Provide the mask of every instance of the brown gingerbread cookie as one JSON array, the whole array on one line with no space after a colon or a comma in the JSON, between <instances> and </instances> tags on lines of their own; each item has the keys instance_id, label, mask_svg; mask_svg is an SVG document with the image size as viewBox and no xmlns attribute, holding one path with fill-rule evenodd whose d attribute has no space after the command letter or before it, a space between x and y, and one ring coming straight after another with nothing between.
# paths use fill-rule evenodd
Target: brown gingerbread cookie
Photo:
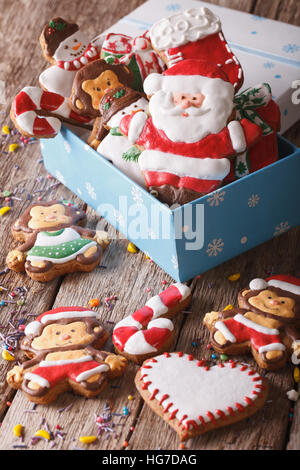
<instances>
[{"instance_id":1,"label":"brown gingerbread cookie","mask_svg":"<svg viewBox=\"0 0 300 470\"><path fill-rule=\"evenodd\" d=\"M100 115L99 107L100 101L103 96L110 88L114 88L121 85L131 86L133 76L131 71L125 65L119 64L108 64L105 60L101 59L93 62L87 65L76 73L73 83L72 91L70 99L70 105L73 110L80 114L91 118L95 118Z\"/></svg>"},{"instance_id":2,"label":"brown gingerbread cookie","mask_svg":"<svg viewBox=\"0 0 300 470\"><path fill-rule=\"evenodd\" d=\"M227 354L242 354L251 351L256 361L260 367L270 370L276 370L285 365L288 357L292 354L292 362L297 365L300 361L300 279L287 275L271 276L265 280L261 279L255 279L251 281L248 288L238 294L239 309L232 309L221 312L213 312L207 313L204 319L204 323L211 332L211 343L216 351Z\"/></svg>"},{"instance_id":3,"label":"brown gingerbread cookie","mask_svg":"<svg viewBox=\"0 0 300 470\"><path fill-rule=\"evenodd\" d=\"M104 389L109 379L123 375L127 362L125 358L100 350L106 341L109 335L98 320L96 312L82 307L59 307L41 314L36 320L28 324L25 329L25 336L21 343L21 348L28 360L23 362L21 366L17 365L7 374L7 380L10 386L17 389L22 389L29 400L38 404L48 404L56 399L61 394L67 391L72 391L87 398L96 396Z\"/></svg>"},{"instance_id":4,"label":"brown gingerbread cookie","mask_svg":"<svg viewBox=\"0 0 300 470\"><path fill-rule=\"evenodd\" d=\"M58 276L68 273L80 271L89 272L99 264L104 250L109 242L107 233L81 227L86 223L86 214L74 206L70 206L58 201L42 202L31 205L17 221L12 226L13 237L24 244L8 253L6 260L8 267L17 272L25 271L32 279L42 282L47 282Z\"/></svg>"}]
</instances>

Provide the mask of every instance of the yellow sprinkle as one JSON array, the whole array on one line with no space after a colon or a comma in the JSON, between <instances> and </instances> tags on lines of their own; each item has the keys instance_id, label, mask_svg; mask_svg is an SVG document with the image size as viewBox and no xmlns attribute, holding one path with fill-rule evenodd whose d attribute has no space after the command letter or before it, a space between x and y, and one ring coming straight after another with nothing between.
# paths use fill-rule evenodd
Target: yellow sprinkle
<instances>
[{"instance_id":1,"label":"yellow sprinkle","mask_svg":"<svg viewBox=\"0 0 300 470\"><path fill-rule=\"evenodd\" d=\"M8 361L13 361L16 359L5 349L3 349L2 354L2 358Z\"/></svg>"},{"instance_id":2,"label":"yellow sprinkle","mask_svg":"<svg viewBox=\"0 0 300 470\"><path fill-rule=\"evenodd\" d=\"M236 273L236 274L231 275L227 278L231 281L234 282L238 280L239 278L240 280L240 273Z\"/></svg>"},{"instance_id":3,"label":"yellow sprinkle","mask_svg":"<svg viewBox=\"0 0 300 470\"><path fill-rule=\"evenodd\" d=\"M128 400L131 400L129 401L133 400L134 397L131 395L129 395L128 398Z\"/></svg>"},{"instance_id":4,"label":"yellow sprinkle","mask_svg":"<svg viewBox=\"0 0 300 470\"><path fill-rule=\"evenodd\" d=\"M6 213L12 209L8 206L4 206L6 207L2 207L0 210L0 216L2 216Z\"/></svg>"},{"instance_id":5,"label":"yellow sprinkle","mask_svg":"<svg viewBox=\"0 0 300 470\"><path fill-rule=\"evenodd\" d=\"M2 128L2 134L8 135L10 134L10 130L8 126L6 125L5 124Z\"/></svg>"},{"instance_id":6,"label":"yellow sprinkle","mask_svg":"<svg viewBox=\"0 0 300 470\"><path fill-rule=\"evenodd\" d=\"M24 429L23 425L19 424L18 424L14 426L13 431L14 435L17 437L22 437L24 430Z\"/></svg>"},{"instance_id":7,"label":"yellow sprinkle","mask_svg":"<svg viewBox=\"0 0 300 470\"><path fill-rule=\"evenodd\" d=\"M230 304L226 306L223 310L224 311L229 310L234 308L233 305Z\"/></svg>"},{"instance_id":8,"label":"yellow sprinkle","mask_svg":"<svg viewBox=\"0 0 300 470\"><path fill-rule=\"evenodd\" d=\"M127 248L128 252L133 253L137 253L138 251L137 247L131 242L129 243Z\"/></svg>"},{"instance_id":9,"label":"yellow sprinkle","mask_svg":"<svg viewBox=\"0 0 300 470\"><path fill-rule=\"evenodd\" d=\"M82 436L80 437L79 438L80 442L82 442L84 444L90 444L94 442L97 438L97 436Z\"/></svg>"},{"instance_id":10,"label":"yellow sprinkle","mask_svg":"<svg viewBox=\"0 0 300 470\"><path fill-rule=\"evenodd\" d=\"M19 145L15 143L16 144L10 144L9 147L9 152L11 153L15 151L19 146Z\"/></svg>"},{"instance_id":11,"label":"yellow sprinkle","mask_svg":"<svg viewBox=\"0 0 300 470\"><path fill-rule=\"evenodd\" d=\"M38 430L35 434L35 436L43 438L47 440L50 440L50 435L46 430L42 429Z\"/></svg>"},{"instance_id":12,"label":"yellow sprinkle","mask_svg":"<svg viewBox=\"0 0 300 470\"><path fill-rule=\"evenodd\" d=\"M295 382L298 383L300 380L300 371L298 367L296 367L294 368L294 372L293 374Z\"/></svg>"}]
</instances>

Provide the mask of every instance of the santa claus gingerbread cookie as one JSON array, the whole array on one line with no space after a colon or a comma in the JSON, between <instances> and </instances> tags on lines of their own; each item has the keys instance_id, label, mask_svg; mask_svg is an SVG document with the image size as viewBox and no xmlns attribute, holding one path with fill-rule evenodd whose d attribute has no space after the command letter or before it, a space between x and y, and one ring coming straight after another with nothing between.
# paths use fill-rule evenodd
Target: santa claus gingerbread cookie
<instances>
[{"instance_id":1,"label":"santa claus gingerbread cookie","mask_svg":"<svg viewBox=\"0 0 300 470\"><path fill-rule=\"evenodd\" d=\"M122 118L126 115L134 115L137 111L142 111L146 112L148 107L148 101L143 94L130 88L123 86L119 86L108 91L102 98L99 106L101 117L97 118L95 121L92 133L89 139L89 144L99 152L103 156L114 164L119 169L142 187L145 187L145 182L138 163L138 158L140 153L136 147L120 132L119 127ZM109 132L103 139L103 130L109 130Z\"/></svg>"},{"instance_id":2,"label":"santa claus gingerbread cookie","mask_svg":"<svg viewBox=\"0 0 300 470\"><path fill-rule=\"evenodd\" d=\"M250 351L260 367L269 370L276 370L284 366L289 356L294 364L300 364L300 279L286 275L268 277L266 280L260 279L255 279L250 282L249 287L240 292L238 297L239 307L219 312L210 312L205 315L204 323L211 332L211 344L217 352L228 354L243 354Z\"/></svg>"},{"instance_id":3,"label":"santa claus gingerbread cookie","mask_svg":"<svg viewBox=\"0 0 300 470\"><path fill-rule=\"evenodd\" d=\"M47 23L43 29L40 38L40 43L45 57L51 66L41 73L39 80L41 87L46 90L59 94L66 98L70 97L74 77L77 71L94 60L99 59L99 51L96 45L92 44L89 39L79 28L77 24L69 22L57 16Z\"/></svg>"},{"instance_id":4,"label":"santa claus gingerbread cookie","mask_svg":"<svg viewBox=\"0 0 300 470\"><path fill-rule=\"evenodd\" d=\"M191 300L191 289L184 284L177 283L172 285L159 294L149 299L144 307L117 323L115 326L112 339L117 353L136 363L140 364L148 358L162 353L170 349L174 336L174 326L171 320L176 314L188 307Z\"/></svg>"},{"instance_id":5,"label":"santa claus gingerbread cookie","mask_svg":"<svg viewBox=\"0 0 300 470\"><path fill-rule=\"evenodd\" d=\"M187 59L177 63L161 74L149 74L144 83L144 91L149 97L149 115L141 111L132 116L125 116L120 123L120 131L142 151L138 161L149 190L156 194L161 201L168 204L184 204L218 188L230 170L230 160L256 143L261 139L262 133L260 126L246 118L239 120L235 119L234 98L234 87L225 72L216 64L199 60Z\"/></svg>"},{"instance_id":6,"label":"santa claus gingerbread cookie","mask_svg":"<svg viewBox=\"0 0 300 470\"><path fill-rule=\"evenodd\" d=\"M98 117L100 115L99 108L100 101L103 96L109 89L114 88L120 85L131 86L132 80L132 73L124 64L110 64L103 60L102 58L87 65L76 73L74 78L70 100L70 107L77 113L92 118Z\"/></svg>"},{"instance_id":7,"label":"santa claus gingerbread cookie","mask_svg":"<svg viewBox=\"0 0 300 470\"><path fill-rule=\"evenodd\" d=\"M211 367L207 365L205 361L196 359L192 355L181 352L163 353L165 354L146 360L136 375L135 384L140 394L150 408L168 423L178 434L181 442L207 432L246 419L263 406L267 396L267 384L265 379L247 365L237 363L233 361L219 364Z\"/></svg>"},{"instance_id":8,"label":"santa claus gingerbread cookie","mask_svg":"<svg viewBox=\"0 0 300 470\"><path fill-rule=\"evenodd\" d=\"M109 379L121 376L125 370L127 362L125 358L101 350L109 335L98 320L95 312L82 307L61 307L45 312L34 321L27 325L24 332L25 336L21 343L21 348L28 360L23 362L21 366L17 365L7 374L7 381L11 387L23 390L27 398L31 401L38 404L48 404L52 402L61 394L67 391L72 391L87 398L95 397L104 389Z\"/></svg>"},{"instance_id":9,"label":"santa claus gingerbread cookie","mask_svg":"<svg viewBox=\"0 0 300 470\"><path fill-rule=\"evenodd\" d=\"M25 271L32 279L42 282L47 282L60 275L79 271L84 272L90 272L99 264L104 250L110 242L107 233L84 228L86 217L83 211L74 206L65 204L59 201L33 203L12 226L12 232L15 239L24 243L9 253L6 260L8 267L17 272Z\"/></svg>"}]
</instances>

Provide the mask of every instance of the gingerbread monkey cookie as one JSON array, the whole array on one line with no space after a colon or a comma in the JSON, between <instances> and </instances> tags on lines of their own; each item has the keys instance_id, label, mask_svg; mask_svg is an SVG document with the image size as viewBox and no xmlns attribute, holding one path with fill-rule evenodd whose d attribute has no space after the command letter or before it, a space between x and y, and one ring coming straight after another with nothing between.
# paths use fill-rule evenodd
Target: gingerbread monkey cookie
<instances>
[{"instance_id":1,"label":"gingerbread monkey cookie","mask_svg":"<svg viewBox=\"0 0 300 470\"><path fill-rule=\"evenodd\" d=\"M25 327L25 336L21 343L21 348L28 360L14 367L7 375L7 381L11 387L23 390L27 398L31 401L38 404L47 404L53 401L61 394L67 391L72 391L87 398L95 397L104 389L109 379L123 375L127 362L125 358L100 350L106 341L109 335L98 320L96 312L80 307L61 307L45 312Z\"/></svg>"},{"instance_id":2,"label":"gingerbread monkey cookie","mask_svg":"<svg viewBox=\"0 0 300 470\"><path fill-rule=\"evenodd\" d=\"M70 96L74 77L77 71L92 61L99 58L99 52L96 46L92 44L86 35L80 30L78 25L67 21L60 17L56 17L46 24L40 36L40 42L45 58L52 65L40 74L39 81L43 89L59 94L67 98Z\"/></svg>"},{"instance_id":3,"label":"gingerbread monkey cookie","mask_svg":"<svg viewBox=\"0 0 300 470\"><path fill-rule=\"evenodd\" d=\"M159 294L149 299L144 307L117 323L113 332L113 342L117 353L123 355L128 359L139 364L148 358L161 353L170 349L174 336L174 326L171 320L176 314L188 307L191 300L191 289L184 284L178 283L172 285Z\"/></svg>"},{"instance_id":4,"label":"gingerbread monkey cookie","mask_svg":"<svg viewBox=\"0 0 300 470\"><path fill-rule=\"evenodd\" d=\"M42 282L47 282L60 275L79 271L90 272L99 264L104 250L109 242L107 233L83 228L86 221L86 214L75 206L69 206L59 201L41 202L31 205L12 226L12 233L15 239L23 243L23 244L9 253L6 260L9 268L17 272L25 271L32 279Z\"/></svg>"},{"instance_id":5,"label":"gingerbread monkey cookie","mask_svg":"<svg viewBox=\"0 0 300 470\"><path fill-rule=\"evenodd\" d=\"M104 94L110 89L122 85L129 86L130 88L132 81L132 73L125 65L119 64L110 64L105 61L106 60L100 59L86 66L77 72L74 79L70 101L70 105L73 110L79 114L92 118L94 118L100 115L99 108L100 101Z\"/></svg>"},{"instance_id":6,"label":"gingerbread monkey cookie","mask_svg":"<svg viewBox=\"0 0 300 470\"><path fill-rule=\"evenodd\" d=\"M276 370L284 366L290 354L293 364L300 364L300 279L285 274L264 279L255 279L250 282L249 287L240 292L238 297L239 307L221 312L210 312L205 315L204 323L211 332L211 343L218 352L229 354L243 354L251 351L253 356L260 367L269 370Z\"/></svg>"},{"instance_id":7,"label":"gingerbread monkey cookie","mask_svg":"<svg viewBox=\"0 0 300 470\"><path fill-rule=\"evenodd\" d=\"M204 361L195 359L192 355L180 352L164 353L164 354L145 361L136 376L135 383L140 394L150 408L168 423L178 434L182 441L218 428L246 419L263 406L267 396L267 383L257 372L245 364L240 364L233 361L208 367Z\"/></svg>"}]
</instances>

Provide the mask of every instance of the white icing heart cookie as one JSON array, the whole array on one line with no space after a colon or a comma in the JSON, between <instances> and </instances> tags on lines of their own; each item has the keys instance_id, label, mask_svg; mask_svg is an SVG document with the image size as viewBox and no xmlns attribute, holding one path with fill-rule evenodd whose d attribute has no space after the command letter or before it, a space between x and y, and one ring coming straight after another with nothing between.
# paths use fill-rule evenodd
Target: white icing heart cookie
<instances>
[{"instance_id":1,"label":"white icing heart cookie","mask_svg":"<svg viewBox=\"0 0 300 470\"><path fill-rule=\"evenodd\" d=\"M135 383L141 395L149 406L171 426L178 434L181 441L217 428L222 427L247 418L260 408L264 404L267 394L267 385L265 379L247 365L238 363L233 361L219 364L211 367L206 366L203 360L199 361L192 356L181 352L162 354L144 362L136 376Z\"/></svg>"}]
</instances>

